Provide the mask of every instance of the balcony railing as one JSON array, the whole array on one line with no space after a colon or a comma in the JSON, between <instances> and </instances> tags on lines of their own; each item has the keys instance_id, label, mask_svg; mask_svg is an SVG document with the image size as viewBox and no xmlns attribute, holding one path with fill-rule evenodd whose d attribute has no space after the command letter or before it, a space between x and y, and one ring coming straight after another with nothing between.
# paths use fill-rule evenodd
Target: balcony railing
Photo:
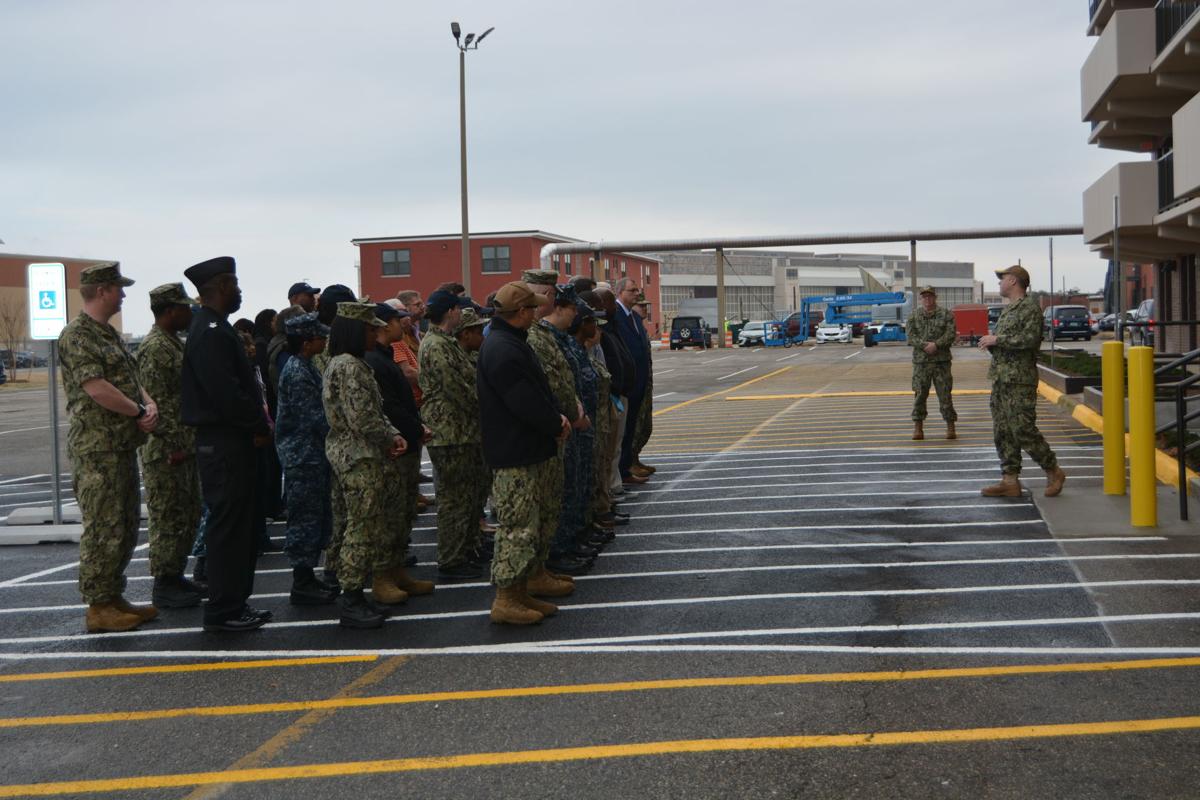
<instances>
[{"instance_id":1,"label":"balcony railing","mask_svg":"<svg viewBox=\"0 0 1200 800\"><path fill-rule=\"evenodd\" d=\"M1095 18L1098 8L1103 0L1089 0L1089 11L1088 22Z\"/></svg>"},{"instance_id":2,"label":"balcony railing","mask_svg":"<svg viewBox=\"0 0 1200 800\"><path fill-rule=\"evenodd\" d=\"M1160 212L1175 202L1174 179L1174 156L1173 151L1164 155L1157 160L1158 180L1158 206Z\"/></svg>"},{"instance_id":3,"label":"balcony railing","mask_svg":"<svg viewBox=\"0 0 1200 800\"><path fill-rule=\"evenodd\" d=\"M1157 52L1161 53L1175 36L1195 13L1200 10L1200 0L1160 0L1156 6L1157 26Z\"/></svg>"}]
</instances>

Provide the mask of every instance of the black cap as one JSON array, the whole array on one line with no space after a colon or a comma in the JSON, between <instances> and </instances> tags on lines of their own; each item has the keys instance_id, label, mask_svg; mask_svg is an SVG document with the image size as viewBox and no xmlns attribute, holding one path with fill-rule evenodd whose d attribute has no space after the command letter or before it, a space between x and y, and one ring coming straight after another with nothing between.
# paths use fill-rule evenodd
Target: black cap
<instances>
[{"instance_id":1,"label":"black cap","mask_svg":"<svg viewBox=\"0 0 1200 800\"><path fill-rule=\"evenodd\" d=\"M578 297L576 287L571 284L557 284L554 299L555 304L568 305L576 305L578 301Z\"/></svg>"},{"instance_id":2,"label":"black cap","mask_svg":"<svg viewBox=\"0 0 1200 800\"><path fill-rule=\"evenodd\" d=\"M236 274L236 263L234 257L222 256L193 265L184 271L185 276L198 290L215 277L222 274Z\"/></svg>"},{"instance_id":3,"label":"black cap","mask_svg":"<svg viewBox=\"0 0 1200 800\"><path fill-rule=\"evenodd\" d=\"M291 297L298 294L306 293L315 295L320 293L320 289L312 286L305 281L304 281L293 284L289 289L287 296Z\"/></svg>"},{"instance_id":4,"label":"black cap","mask_svg":"<svg viewBox=\"0 0 1200 800\"><path fill-rule=\"evenodd\" d=\"M464 308L475 306L470 297L456 295L450 292L442 290L437 290L430 295L425 302L427 310L435 314L442 314L454 307Z\"/></svg>"},{"instance_id":5,"label":"black cap","mask_svg":"<svg viewBox=\"0 0 1200 800\"><path fill-rule=\"evenodd\" d=\"M375 313L376 318L385 323L394 318L404 318L412 316L408 311L394 308L386 303L377 303Z\"/></svg>"}]
</instances>

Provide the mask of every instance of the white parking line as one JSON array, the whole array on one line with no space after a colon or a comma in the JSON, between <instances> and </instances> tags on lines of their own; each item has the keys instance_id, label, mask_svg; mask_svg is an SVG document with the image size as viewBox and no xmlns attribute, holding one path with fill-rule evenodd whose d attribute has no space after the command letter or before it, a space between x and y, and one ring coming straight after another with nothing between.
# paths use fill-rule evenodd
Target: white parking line
<instances>
[{"instance_id":1,"label":"white parking line","mask_svg":"<svg viewBox=\"0 0 1200 800\"><path fill-rule=\"evenodd\" d=\"M78 567L80 562L77 560L73 562L46 569L15 578L9 579L0 583L0 588L8 588L23 585L39 585L37 584L26 584L26 581L37 578ZM142 550L148 549L149 543L144 543L134 548L134 552ZM78 581L72 580L66 583L75 583Z\"/></svg>"},{"instance_id":2,"label":"white parking line","mask_svg":"<svg viewBox=\"0 0 1200 800\"><path fill-rule=\"evenodd\" d=\"M886 549L895 548L900 549L934 547L956 547L969 546L984 547L1003 546L1007 547L1028 545L1057 547L1064 542L1051 538L1025 538L1021 539L897 542L808 543L791 544L724 546L693 548L670 548L608 552L602 554L602 558L656 555L694 554L715 552L720 553L747 551L797 550ZM1165 541L1166 537L1090 537L1069 539L1069 543L1108 543L1115 542L1144 543Z\"/></svg>"},{"instance_id":3,"label":"white parking line","mask_svg":"<svg viewBox=\"0 0 1200 800\"><path fill-rule=\"evenodd\" d=\"M862 353L864 351L861 349L854 352L844 357L843 356L843 360L848 360L846 359L852 358Z\"/></svg>"},{"instance_id":4,"label":"white parking line","mask_svg":"<svg viewBox=\"0 0 1200 800\"><path fill-rule=\"evenodd\" d=\"M855 475L859 476L868 475L889 474L889 470L873 470L865 469L856 471L804 472L805 475L824 477L840 475ZM922 469L921 473L996 472L996 466L986 466L984 467L966 467L954 469ZM722 477L686 478L686 483L728 481L745 481L746 479L739 476ZM1021 475L1021 481L1044 479L1044 476L1029 476ZM1087 469L1100 470L1103 466L1085 467L1075 469ZM805 485L804 481L796 481L796 485ZM1072 476L1068 474L1068 481ZM889 479L888 483L894 482ZM681 478L677 480L685 480ZM870 479L874 481L878 479Z\"/></svg>"},{"instance_id":5,"label":"white parking line","mask_svg":"<svg viewBox=\"0 0 1200 800\"><path fill-rule=\"evenodd\" d=\"M916 465L970 463L978 464L981 459L931 459L881 461L877 460L865 462L845 461L821 461L821 466L869 466L877 464L889 466L902 465ZM768 466L696 467L684 470L661 470L655 474L664 475L682 475L705 472L725 472L732 471L745 472L782 469L780 465ZM1103 456L1083 456L1079 457L1061 457L1060 461L1077 460L1103 461ZM1000 463L996 459L996 469Z\"/></svg>"},{"instance_id":6,"label":"white parking line","mask_svg":"<svg viewBox=\"0 0 1200 800\"><path fill-rule=\"evenodd\" d=\"M752 370L757 368L758 365L755 365L724 376L722 376L716 379L717 381L721 381Z\"/></svg>"},{"instance_id":7,"label":"white parking line","mask_svg":"<svg viewBox=\"0 0 1200 800\"><path fill-rule=\"evenodd\" d=\"M23 482L34 481L38 479L49 479L52 477L47 474L38 474L32 475L24 476L2 480L0 480L0 485L4 485L15 484Z\"/></svg>"},{"instance_id":8,"label":"white parking line","mask_svg":"<svg viewBox=\"0 0 1200 800\"><path fill-rule=\"evenodd\" d=\"M683 513L638 515L638 521L654 519L674 519L690 517L738 516L777 514L826 513L841 512L847 513L860 512L918 511L986 508L995 510L1006 509L1019 509L1033 507L1033 502L1022 503L990 503L896 506L853 506L806 508L768 509L746 509L734 511L709 511L693 513Z\"/></svg>"},{"instance_id":9,"label":"white parking line","mask_svg":"<svg viewBox=\"0 0 1200 800\"><path fill-rule=\"evenodd\" d=\"M776 362L780 362L792 359L804 354L803 351L801 351L781 358L775 359Z\"/></svg>"},{"instance_id":10,"label":"white parking line","mask_svg":"<svg viewBox=\"0 0 1200 800\"><path fill-rule=\"evenodd\" d=\"M656 400L659 399L676 394L676 392L667 392L659 395L654 395L652 399Z\"/></svg>"},{"instance_id":11,"label":"white parking line","mask_svg":"<svg viewBox=\"0 0 1200 800\"><path fill-rule=\"evenodd\" d=\"M883 495L879 492L857 492L809 493L770 495L755 494L746 496L736 496L688 498L669 500L659 500L637 501L623 504L627 507L655 505L664 505L742 501L819 498L856 497L870 497L875 498L909 496L923 497L930 496L979 496L978 490L974 489L958 490L932 491L928 490L916 491L890 491ZM755 513L752 509L744 513Z\"/></svg>"}]
</instances>

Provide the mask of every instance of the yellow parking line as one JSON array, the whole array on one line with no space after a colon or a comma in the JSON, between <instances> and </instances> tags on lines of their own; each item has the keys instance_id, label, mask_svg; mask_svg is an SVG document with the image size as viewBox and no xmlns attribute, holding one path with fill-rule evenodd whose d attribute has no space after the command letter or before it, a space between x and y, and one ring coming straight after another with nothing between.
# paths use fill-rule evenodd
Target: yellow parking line
<instances>
[{"instance_id":1,"label":"yellow parking line","mask_svg":"<svg viewBox=\"0 0 1200 800\"><path fill-rule=\"evenodd\" d=\"M214 784L243 784L270 781L321 778L527 764L541 764L603 759L726 752L870 747L921 744L947 744L1066 737L1113 735L1200 729L1200 716L1166 718L982 728L875 732L869 733L680 740L412 758L302 765L279 767L0 786L0 798L157 789Z\"/></svg>"},{"instance_id":2,"label":"yellow parking line","mask_svg":"<svg viewBox=\"0 0 1200 800\"><path fill-rule=\"evenodd\" d=\"M30 727L112 723L195 717L231 716L446 702L705 688L872 682L889 682L1045 674L1108 672L1200 666L1200 657L1055 664L1013 665L897 671L834 673L806 673L778 675L672 679L606 683L575 684L359 697L338 697L320 700L269 703L33 717L0 718L0 729Z\"/></svg>"},{"instance_id":3,"label":"yellow parking line","mask_svg":"<svg viewBox=\"0 0 1200 800\"><path fill-rule=\"evenodd\" d=\"M720 395L739 390L745 387L788 371L792 368L790 366L775 370L764 375L749 380L735 386L678 403L653 412L653 416L658 416Z\"/></svg>"},{"instance_id":4,"label":"yellow parking line","mask_svg":"<svg viewBox=\"0 0 1200 800\"><path fill-rule=\"evenodd\" d=\"M138 667L92 669L86 670L0 675L0 683L74 679L138 675L181 673L304 666L364 662L370 662L378 659L378 655L355 655L351 656L301 658L244 661L200 663Z\"/></svg>"}]
</instances>

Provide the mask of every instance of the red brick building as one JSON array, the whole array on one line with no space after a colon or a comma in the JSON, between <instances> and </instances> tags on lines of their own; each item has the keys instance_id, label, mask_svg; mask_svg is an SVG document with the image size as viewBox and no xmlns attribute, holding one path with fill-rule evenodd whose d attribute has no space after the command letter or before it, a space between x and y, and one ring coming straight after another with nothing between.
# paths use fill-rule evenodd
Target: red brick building
<instances>
[{"instance_id":1,"label":"red brick building","mask_svg":"<svg viewBox=\"0 0 1200 800\"><path fill-rule=\"evenodd\" d=\"M377 300L391 298L401 291L414 289L426 297L441 284L462 279L462 234L439 235L360 238L351 241L359 248L360 262L358 292ZM474 233L470 235L471 295L479 304L506 283L520 279L524 270L539 267L541 248L546 244L584 241L535 230ZM600 254L600 263L596 265L594 255L579 254L555 256L552 264L565 281L574 275L590 274L600 281L614 282L624 277L633 278L644 290L651 309L647 327L651 337L659 337L661 320L660 283L660 260L644 255L605 252Z\"/></svg>"}]
</instances>

